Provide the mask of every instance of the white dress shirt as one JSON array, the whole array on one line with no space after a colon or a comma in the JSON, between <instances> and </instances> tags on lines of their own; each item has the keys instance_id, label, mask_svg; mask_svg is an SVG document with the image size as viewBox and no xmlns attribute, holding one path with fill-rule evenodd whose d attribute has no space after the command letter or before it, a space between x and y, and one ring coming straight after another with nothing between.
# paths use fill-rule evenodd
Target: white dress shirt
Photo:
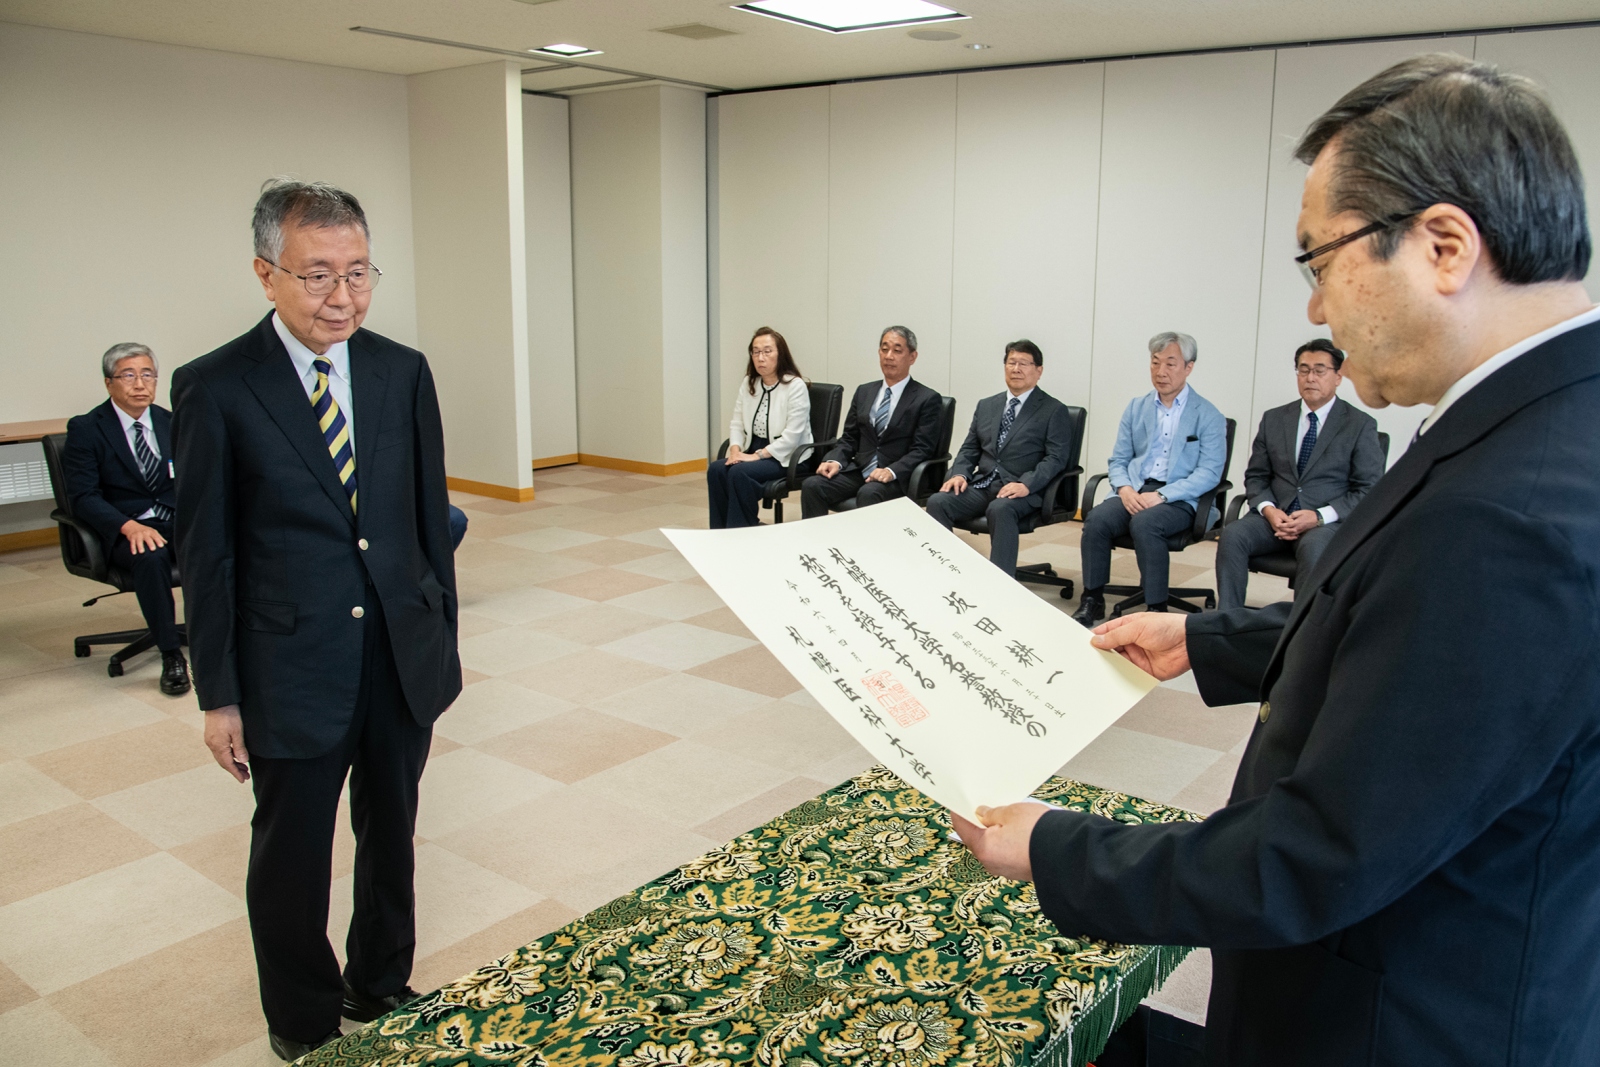
<instances>
[{"instance_id":1,"label":"white dress shirt","mask_svg":"<svg viewBox=\"0 0 1600 1067\"><path fill-rule=\"evenodd\" d=\"M1021 411L1027 400L1035 390L1035 388L1031 388L1020 394L1015 394L1008 397L1002 409L1002 418L1003 420L1004 407L1009 407L1011 399L1015 399L1017 403L1013 419L1020 417Z\"/></svg>"},{"instance_id":2,"label":"white dress shirt","mask_svg":"<svg viewBox=\"0 0 1600 1067\"><path fill-rule=\"evenodd\" d=\"M317 387L317 374L312 362L320 357L330 361L332 369L329 375L329 389L344 416L353 457L355 448L354 421L348 347L348 343L343 341L330 346L327 352L319 357L296 338L281 322L274 311L272 318L272 325L286 348L309 399Z\"/></svg>"},{"instance_id":3,"label":"white dress shirt","mask_svg":"<svg viewBox=\"0 0 1600 1067\"><path fill-rule=\"evenodd\" d=\"M135 443L136 437L133 427L136 423L142 425L146 444L159 461L162 455L148 407L138 419L134 419L117 404L113 402L112 407L118 418L129 445L129 449L137 465L138 457L138 450ZM152 506L135 519L143 519L155 516L155 510Z\"/></svg>"},{"instance_id":4,"label":"white dress shirt","mask_svg":"<svg viewBox=\"0 0 1600 1067\"><path fill-rule=\"evenodd\" d=\"M1158 438L1145 465L1145 480L1167 481L1171 446L1180 424L1181 416L1190 392L1190 387L1185 385L1169 407L1161 404L1158 394L1156 401Z\"/></svg>"},{"instance_id":5,"label":"white dress shirt","mask_svg":"<svg viewBox=\"0 0 1600 1067\"><path fill-rule=\"evenodd\" d=\"M1505 349L1465 375L1449 387L1419 428L1418 435L1425 434L1454 403L1483 380L1524 353L1564 333L1600 321L1600 304Z\"/></svg>"},{"instance_id":6,"label":"white dress shirt","mask_svg":"<svg viewBox=\"0 0 1600 1067\"><path fill-rule=\"evenodd\" d=\"M909 374L897 383L891 386L885 381L883 388L888 388L890 395L890 400L887 422L892 422L895 411L908 383L911 379ZM875 395L868 414L870 419L882 401L884 391L881 387ZM891 469L884 467L889 473L892 481L895 476Z\"/></svg>"},{"instance_id":7,"label":"white dress shirt","mask_svg":"<svg viewBox=\"0 0 1600 1067\"><path fill-rule=\"evenodd\" d=\"M1302 399L1296 437L1294 454L1297 463L1300 450L1309 429L1309 415L1313 413ZM1326 431L1328 414L1338 396L1334 396L1314 412L1317 416L1319 438ZM1325 506L1316 510L1325 524L1331 524L1340 520L1336 510L1330 506ZM1267 507L1276 507L1276 503L1269 499L1262 502L1257 509L1262 515Z\"/></svg>"}]
</instances>

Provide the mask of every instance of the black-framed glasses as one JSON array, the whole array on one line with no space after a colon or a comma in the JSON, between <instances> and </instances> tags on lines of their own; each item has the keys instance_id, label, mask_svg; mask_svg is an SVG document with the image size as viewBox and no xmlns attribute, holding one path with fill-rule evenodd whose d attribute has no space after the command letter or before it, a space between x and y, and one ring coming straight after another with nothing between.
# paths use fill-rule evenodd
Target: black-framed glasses
<instances>
[{"instance_id":1,"label":"black-framed glasses","mask_svg":"<svg viewBox=\"0 0 1600 1067\"><path fill-rule=\"evenodd\" d=\"M324 296L333 293L337 288L340 281L344 282L352 293L369 291L377 285L382 273L379 268L371 264L364 267L358 267L345 274L324 270L314 271L306 275L300 275L271 261L265 260L272 266L301 280L310 296Z\"/></svg>"},{"instance_id":2,"label":"black-framed glasses","mask_svg":"<svg viewBox=\"0 0 1600 1067\"><path fill-rule=\"evenodd\" d=\"M1314 290L1320 289L1321 273L1326 269L1327 263L1320 267L1310 267L1310 261L1325 255L1367 236L1395 227L1414 218L1413 213L1374 222L1353 232L1294 257L1294 261L1299 268L1308 285Z\"/></svg>"}]
</instances>

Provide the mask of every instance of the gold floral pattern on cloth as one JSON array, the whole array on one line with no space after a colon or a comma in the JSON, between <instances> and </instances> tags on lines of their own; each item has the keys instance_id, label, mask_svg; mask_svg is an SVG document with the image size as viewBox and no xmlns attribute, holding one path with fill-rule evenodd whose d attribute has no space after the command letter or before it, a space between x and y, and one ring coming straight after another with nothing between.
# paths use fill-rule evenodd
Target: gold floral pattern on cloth
<instances>
[{"instance_id":1,"label":"gold floral pattern on cloth","mask_svg":"<svg viewBox=\"0 0 1600 1067\"><path fill-rule=\"evenodd\" d=\"M879 766L303 1059L311 1067L579 1067L926 1067L1084 1063L1147 993L1180 961L1188 949L1117 945L1066 936L1041 914L1032 885L991 878L951 832L946 810ZM1197 820L1191 813L1054 777L1034 794L1057 805L1131 823Z\"/></svg>"}]
</instances>

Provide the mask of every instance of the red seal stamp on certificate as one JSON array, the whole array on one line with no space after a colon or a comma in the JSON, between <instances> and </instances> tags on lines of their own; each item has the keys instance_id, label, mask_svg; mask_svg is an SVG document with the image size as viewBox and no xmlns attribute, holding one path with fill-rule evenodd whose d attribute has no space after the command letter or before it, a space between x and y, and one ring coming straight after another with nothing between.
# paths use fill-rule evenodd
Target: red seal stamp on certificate
<instances>
[{"instance_id":1,"label":"red seal stamp on certificate","mask_svg":"<svg viewBox=\"0 0 1600 1067\"><path fill-rule=\"evenodd\" d=\"M907 727L928 718L928 710L887 670L883 670L862 679L862 683L901 727Z\"/></svg>"}]
</instances>

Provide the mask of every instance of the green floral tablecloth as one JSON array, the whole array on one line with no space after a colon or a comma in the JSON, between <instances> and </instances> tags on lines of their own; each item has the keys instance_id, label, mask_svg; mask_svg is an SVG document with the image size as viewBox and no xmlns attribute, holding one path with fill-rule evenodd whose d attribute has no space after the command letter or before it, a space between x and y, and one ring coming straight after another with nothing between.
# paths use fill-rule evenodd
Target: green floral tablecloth
<instances>
[{"instance_id":1,"label":"green floral tablecloth","mask_svg":"<svg viewBox=\"0 0 1600 1067\"><path fill-rule=\"evenodd\" d=\"M1188 952L1185 948L1117 945L1065 936L1040 912L1032 885L991 878L950 832L946 810L880 766L303 1059L307 1067L466 1067L731 1067L736 1063L774 1067L942 1067L958 1065L1083 1065ZM1055 777L1034 794L1042 799L1126 822L1167 822L1200 818L1190 813Z\"/></svg>"}]
</instances>

